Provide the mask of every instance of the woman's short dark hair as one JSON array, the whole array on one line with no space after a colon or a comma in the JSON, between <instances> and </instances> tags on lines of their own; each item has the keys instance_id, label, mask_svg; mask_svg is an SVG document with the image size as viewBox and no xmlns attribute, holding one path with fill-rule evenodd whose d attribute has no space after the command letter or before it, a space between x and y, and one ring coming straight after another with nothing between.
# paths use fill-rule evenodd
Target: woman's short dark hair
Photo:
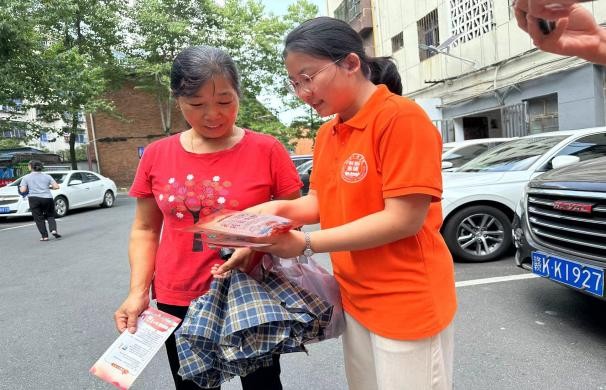
<instances>
[{"instance_id":1,"label":"woman's short dark hair","mask_svg":"<svg viewBox=\"0 0 606 390\"><path fill-rule=\"evenodd\" d=\"M43 170L44 166L42 162L38 160L31 160L29 163L30 166L33 171L39 172Z\"/></svg>"},{"instance_id":2,"label":"woman's short dark hair","mask_svg":"<svg viewBox=\"0 0 606 390\"><path fill-rule=\"evenodd\" d=\"M193 46L185 49L178 54L173 62L171 70L171 91L174 97L186 96L186 97L195 95L200 88L215 75L219 75L223 76L228 80L239 96L241 96L240 85L240 77L235 62L227 53L220 49L213 47L203 46Z\"/></svg>"},{"instance_id":3,"label":"woman's short dark hair","mask_svg":"<svg viewBox=\"0 0 606 390\"><path fill-rule=\"evenodd\" d=\"M355 53L360 58L363 74L375 84L385 84L391 92L402 95L402 82L395 63L391 57L368 57L365 52L362 39L359 34L344 21L329 17L318 17L304 22L289 33L285 40L285 48L283 52L284 59L289 52L297 52L320 58L328 58L334 61L344 58L351 53Z\"/></svg>"}]
</instances>

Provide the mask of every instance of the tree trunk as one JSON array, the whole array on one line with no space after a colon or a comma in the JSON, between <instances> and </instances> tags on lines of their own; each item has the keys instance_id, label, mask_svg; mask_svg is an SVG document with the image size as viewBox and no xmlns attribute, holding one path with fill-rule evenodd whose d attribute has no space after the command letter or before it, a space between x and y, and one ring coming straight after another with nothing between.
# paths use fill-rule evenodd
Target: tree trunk
<instances>
[{"instance_id":1,"label":"tree trunk","mask_svg":"<svg viewBox=\"0 0 606 390\"><path fill-rule=\"evenodd\" d=\"M78 169L76 155L75 144L77 136L78 126L78 113L72 113L71 124L69 140L70 154L70 160L72 169Z\"/></svg>"}]
</instances>

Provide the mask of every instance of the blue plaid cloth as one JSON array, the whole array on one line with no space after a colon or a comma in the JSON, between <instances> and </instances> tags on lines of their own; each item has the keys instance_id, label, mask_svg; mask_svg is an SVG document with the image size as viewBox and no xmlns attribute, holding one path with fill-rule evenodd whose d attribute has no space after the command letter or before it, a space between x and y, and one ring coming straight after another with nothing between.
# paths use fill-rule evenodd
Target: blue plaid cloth
<instances>
[{"instance_id":1,"label":"blue plaid cloth","mask_svg":"<svg viewBox=\"0 0 606 390\"><path fill-rule=\"evenodd\" d=\"M272 354L277 354L306 351L304 343L324 338L324 330L331 320L333 306L327 302L295 285L280 273L270 272L259 282L243 272L232 271L229 277L214 280L206 294L192 301L182 325L176 333L177 347L181 366L179 372L184 379L193 380L202 388L216 387L235 376L244 376L258 369L272 364Z\"/></svg>"}]
</instances>

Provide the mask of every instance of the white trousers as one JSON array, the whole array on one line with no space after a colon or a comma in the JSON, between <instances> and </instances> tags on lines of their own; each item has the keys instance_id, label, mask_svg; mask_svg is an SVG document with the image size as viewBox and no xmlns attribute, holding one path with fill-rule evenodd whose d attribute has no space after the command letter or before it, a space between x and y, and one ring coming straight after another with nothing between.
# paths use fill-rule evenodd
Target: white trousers
<instances>
[{"instance_id":1,"label":"white trousers","mask_svg":"<svg viewBox=\"0 0 606 390\"><path fill-rule=\"evenodd\" d=\"M454 332L452 323L437 335L424 339L408 341L398 340L382 337L371 332L346 313L346 327L343 337L343 347L346 373L349 390L452 390L453 366Z\"/></svg>"}]
</instances>

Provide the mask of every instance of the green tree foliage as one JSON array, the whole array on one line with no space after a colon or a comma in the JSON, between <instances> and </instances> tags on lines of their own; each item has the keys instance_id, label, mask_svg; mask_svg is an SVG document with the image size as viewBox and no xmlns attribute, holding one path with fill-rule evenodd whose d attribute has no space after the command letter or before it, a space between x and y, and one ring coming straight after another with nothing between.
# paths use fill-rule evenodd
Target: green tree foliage
<instances>
[{"instance_id":1,"label":"green tree foliage","mask_svg":"<svg viewBox=\"0 0 606 390\"><path fill-rule=\"evenodd\" d=\"M20 140L13 138L0 138L0 150L8 149L12 149L22 147L24 146Z\"/></svg>"},{"instance_id":2,"label":"green tree foliage","mask_svg":"<svg viewBox=\"0 0 606 390\"><path fill-rule=\"evenodd\" d=\"M0 121L0 128L23 129L35 138L42 132L53 131L44 121L51 123L60 118L66 123L58 135L69 137L72 166L76 164L75 142L77 135L84 131L81 112L112 111L112 103L102 98L108 90L128 77L137 81L138 87L156 95L163 126L161 132L170 133L172 128L171 112L175 104L170 95L169 82L170 67L175 55L187 46L203 44L224 48L238 64L242 78L243 96L238 124L275 135L285 143L298 133L277 120L277 109L264 107L257 101L257 96L273 94L287 99L282 83L286 76L282 59L282 41L286 32L302 21L316 15L317 7L305 0L301 0L289 7L288 14L280 17L267 13L259 0L226 0L222 7L213 0L0 0L0 104L17 106L24 103L21 113L32 107L36 108L42 123L12 121L10 117Z\"/></svg>"},{"instance_id":3,"label":"green tree foliage","mask_svg":"<svg viewBox=\"0 0 606 390\"><path fill-rule=\"evenodd\" d=\"M318 11L316 6L304 0L289 7L289 13L284 18L266 14L263 5L257 0L240 1L227 0L222 7L210 0L140 0L134 4L129 15L132 21L129 30L132 37L125 50L133 74L139 82L139 87L156 95L165 134L172 131L171 113L174 102L170 96L169 77L172 60L180 51L189 46L202 44L223 48L233 57L238 66L242 78L243 96L238 124L278 136L283 140L289 136L284 125L279 122L275 113L261 108L255 97L263 93L283 94L282 88L275 85L277 80L283 80L285 76L281 54L281 44L285 33L297 23L316 15Z\"/></svg>"},{"instance_id":4,"label":"green tree foliage","mask_svg":"<svg viewBox=\"0 0 606 390\"><path fill-rule=\"evenodd\" d=\"M35 137L43 131L53 131L52 127L44 125L62 118L66 125L59 130L59 136L68 135L72 167L76 168L75 142L77 135L85 131L80 113L112 109L111 103L101 98L119 74L113 49L121 40L119 32L121 10L126 6L123 0L58 0L48 1L20 0L6 0L8 11L2 13L2 33L14 38L9 42L1 42L0 52L9 57L10 66L8 75L15 80L0 95L0 100L11 103L18 99L24 101L23 109L36 108L43 122L36 124L8 120L3 123L13 128L23 128ZM13 22L18 28L5 27ZM15 30L25 27L23 33Z\"/></svg>"}]
</instances>

